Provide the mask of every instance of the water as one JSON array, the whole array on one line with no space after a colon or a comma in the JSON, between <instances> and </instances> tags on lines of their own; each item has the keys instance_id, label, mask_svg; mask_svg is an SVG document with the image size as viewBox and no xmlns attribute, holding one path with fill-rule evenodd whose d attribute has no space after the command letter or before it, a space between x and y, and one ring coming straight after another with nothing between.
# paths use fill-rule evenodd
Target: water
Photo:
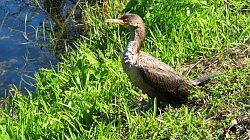
<instances>
[{"instance_id":1,"label":"water","mask_svg":"<svg viewBox=\"0 0 250 140\"><path fill-rule=\"evenodd\" d=\"M28 83L34 83L33 78L35 72L39 71L39 69L43 67L51 68L51 65L56 64L56 59L52 57L48 50L41 50L37 45L42 42L41 39L37 39L35 31L40 24L44 21L45 17L43 13L37 8L32 3L33 0L1 0L0 3L0 97L4 97L8 90L11 84L15 84L20 90L25 91L25 87L26 88L33 91L33 85Z\"/></svg>"}]
</instances>

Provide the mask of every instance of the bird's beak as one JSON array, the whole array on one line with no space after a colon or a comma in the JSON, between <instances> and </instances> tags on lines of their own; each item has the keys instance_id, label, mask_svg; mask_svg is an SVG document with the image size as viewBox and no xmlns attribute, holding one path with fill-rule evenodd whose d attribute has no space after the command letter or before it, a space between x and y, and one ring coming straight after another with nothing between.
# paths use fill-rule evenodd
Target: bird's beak
<instances>
[{"instance_id":1,"label":"bird's beak","mask_svg":"<svg viewBox=\"0 0 250 140\"><path fill-rule=\"evenodd\" d=\"M120 24L118 25L126 26L129 24L123 20L118 18L119 19L107 19L103 22L107 23Z\"/></svg>"}]
</instances>

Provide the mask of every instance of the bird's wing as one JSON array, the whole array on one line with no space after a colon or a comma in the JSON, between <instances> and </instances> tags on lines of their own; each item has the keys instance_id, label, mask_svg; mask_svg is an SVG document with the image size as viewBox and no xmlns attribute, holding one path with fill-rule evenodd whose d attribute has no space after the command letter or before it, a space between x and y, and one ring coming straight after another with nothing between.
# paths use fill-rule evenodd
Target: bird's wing
<instances>
[{"instance_id":1,"label":"bird's wing","mask_svg":"<svg viewBox=\"0 0 250 140\"><path fill-rule=\"evenodd\" d=\"M138 61L137 61L139 65L146 66L150 66L150 68L156 69L160 69L166 71L170 71L172 73L176 75L178 75L182 76L177 72L170 66L160 61L154 57L144 52L140 52L138 57Z\"/></svg>"},{"instance_id":2,"label":"bird's wing","mask_svg":"<svg viewBox=\"0 0 250 140\"><path fill-rule=\"evenodd\" d=\"M147 54L142 52L139 56L137 62L138 66L140 70L140 73L144 80L146 82L153 87L153 88L162 93L167 93L176 94L180 92L187 92L190 82L187 80L172 68L168 65Z\"/></svg>"}]
</instances>

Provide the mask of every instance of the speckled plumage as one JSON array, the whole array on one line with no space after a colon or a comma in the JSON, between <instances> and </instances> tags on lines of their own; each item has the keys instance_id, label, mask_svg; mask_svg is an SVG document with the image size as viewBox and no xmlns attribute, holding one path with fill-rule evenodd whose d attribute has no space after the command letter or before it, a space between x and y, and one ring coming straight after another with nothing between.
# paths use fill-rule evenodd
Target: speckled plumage
<instances>
[{"instance_id":1,"label":"speckled plumage","mask_svg":"<svg viewBox=\"0 0 250 140\"><path fill-rule=\"evenodd\" d=\"M146 53L141 51L138 53L131 53L127 51L124 52L124 53L122 65L124 70L134 85L141 89L141 90L152 98L156 97L158 99L162 101L184 101L188 97L189 91L188 91L192 83L183 77L173 69L169 66L150 55ZM129 57L128 56L127 58L128 54L130 54ZM133 59L128 59L131 58Z\"/></svg>"}]
</instances>

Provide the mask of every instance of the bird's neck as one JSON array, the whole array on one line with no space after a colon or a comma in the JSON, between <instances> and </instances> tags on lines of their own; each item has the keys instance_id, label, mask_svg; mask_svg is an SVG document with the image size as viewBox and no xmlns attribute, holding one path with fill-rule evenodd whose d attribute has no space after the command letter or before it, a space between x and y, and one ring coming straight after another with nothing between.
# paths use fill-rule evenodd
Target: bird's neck
<instances>
[{"instance_id":1,"label":"bird's neck","mask_svg":"<svg viewBox=\"0 0 250 140\"><path fill-rule=\"evenodd\" d=\"M145 33L146 35L145 31L145 27L139 27L141 28L131 29L131 34L132 32L131 37L131 39L129 43L130 44L134 44L132 45L128 45L128 47L132 47L132 48L135 52L139 52L141 47L143 43L145 38Z\"/></svg>"},{"instance_id":2,"label":"bird's neck","mask_svg":"<svg viewBox=\"0 0 250 140\"><path fill-rule=\"evenodd\" d=\"M124 50L123 59L123 63L128 64L128 66L131 66L135 64L136 63L137 55L139 52L145 38L145 28L138 28L136 29L131 29L132 34L131 35L131 39L128 44L128 47L127 45L125 52Z\"/></svg>"}]
</instances>

